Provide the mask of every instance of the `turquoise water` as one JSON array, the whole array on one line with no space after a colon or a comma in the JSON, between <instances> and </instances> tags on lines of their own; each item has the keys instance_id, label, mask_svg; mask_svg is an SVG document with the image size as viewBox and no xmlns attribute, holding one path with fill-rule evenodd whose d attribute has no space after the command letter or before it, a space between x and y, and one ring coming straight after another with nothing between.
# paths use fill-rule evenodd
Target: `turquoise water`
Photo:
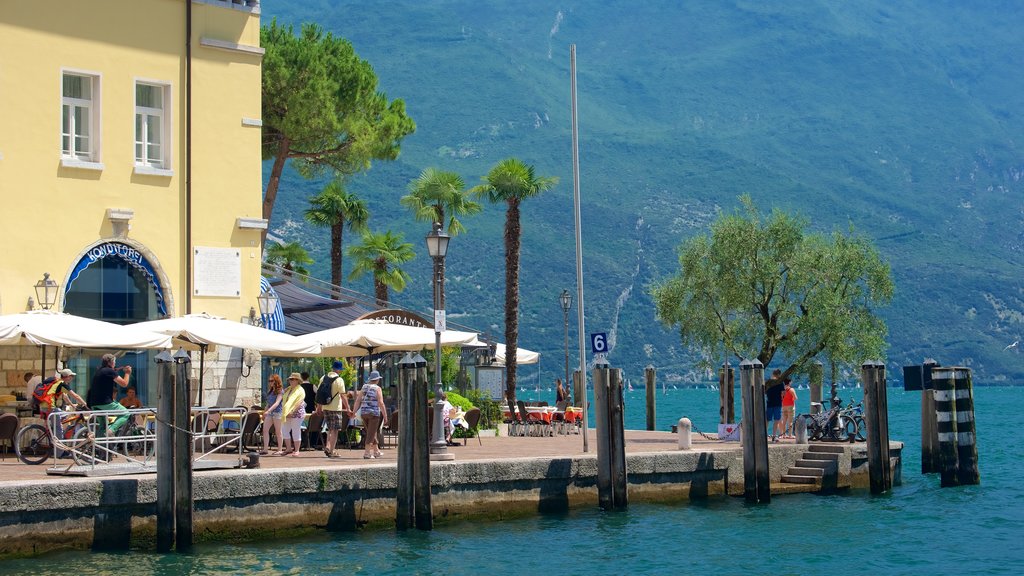
<instances>
[{"instance_id":1,"label":"turquoise water","mask_svg":"<svg viewBox=\"0 0 1024 576\"><path fill-rule=\"evenodd\" d=\"M980 387L975 389L981 486L940 489L937 475L920 475L919 430L920 393L889 389L891 437L905 441L903 484L888 495L872 496L864 490L833 496L799 495L777 497L768 505L746 505L741 498L721 497L704 502L664 505L634 504L623 513L606 513L594 508L495 523L461 522L442 525L431 532L366 531L352 534L323 534L299 540L277 540L238 545L202 545L189 555L68 553L0 564L0 573L67 574L129 573L178 574L248 573L253 574L476 574L808 574L836 570L849 574L1019 574L1024 564L1024 492L1020 486L1024 445L1017 439L1015 418L1024 399L1024 388ZM717 390L671 389L658 395L658 427L663 429L685 414L701 429L712 430L717 422ZM642 389L627 396L627 426L641 429L645 421ZM860 390L842 390L840 396L860 398Z\"/></svg>"}]
</instances>

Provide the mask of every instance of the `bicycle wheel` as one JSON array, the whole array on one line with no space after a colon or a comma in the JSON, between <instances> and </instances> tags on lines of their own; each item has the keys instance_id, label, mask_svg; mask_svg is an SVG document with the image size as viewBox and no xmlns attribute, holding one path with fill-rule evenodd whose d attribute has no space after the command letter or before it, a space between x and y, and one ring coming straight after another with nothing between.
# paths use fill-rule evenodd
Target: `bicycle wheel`
<instances>
[{"instance_id":1,"label":"bicycle wheel","mask_svg":"<svg viewBox=\"0 0 1024 576\"><path fill-rule=\"evenodd\" d=\"M83 427L75 433L74 438L72 456L75 463L79 465L93 465L106 462L106 451L104 447L98 445L94 446L92 441L88 440L89 428Z\"/></svg>"},{"instance_id":2,"label":"bicycle wheel","mask_svg":"<svg viewBox=\"0 0 1024 576\"><path fill-rule=\"evenodd\" d=\"M821 429L819 424L815 418L811 417L806 419L807 427L807 435L809 441L815 441L820 439L821 435Z\"/></svg>"},{"instance_id":3,"label":"bicycle wheel","mask_svg":"<svg viewBox=\"0 0 1024 576\"><path fill-rule=\"evenodd\" d=\"M866 441L866 424L862 416L855 416L854 419L857 425L856 440L862 442Z\"/></svg>"},{"instance_id":4,"label":"bicycle wheel","mask_svg":"<svg viewBox=\"0 0 1024 576\"><path fill-rule=\"evenodd\" d=\"M859 433L858 424L854 418L850 417L845 417L841 419L843 423L846 441L854 441Z\"/></svg>"},{"instance_id":5,"label":"bicycle wheel","mask_svg":"<svg viewBox=\"0 0 1024 576\"><path fill-rule=\"evenodd\" d=\"M124 444L124 454L136 457L145 457L152 454L155 443L155 435L149 432L144 428L136 426L132 426L126 433L126 441Z\"/></svg>"},{"instance_id":6,"label":"bicycle wheel","mask_svg":"<svg viewBox=\"0 0 1024 576\"><path fill-rule=\"evenodd\" d=\"M53 450L53 446L49 435L45 427L39 424L31 424L20 429L15 437L14 448L19 459L26 464L35 465L41 464L49 458Z\"/></svg>"}]
</instances>

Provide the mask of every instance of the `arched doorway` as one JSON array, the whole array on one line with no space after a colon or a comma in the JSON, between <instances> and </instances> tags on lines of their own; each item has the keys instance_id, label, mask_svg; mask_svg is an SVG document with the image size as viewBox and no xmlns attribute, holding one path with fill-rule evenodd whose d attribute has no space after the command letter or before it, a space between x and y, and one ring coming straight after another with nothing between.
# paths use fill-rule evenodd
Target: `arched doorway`
<instances>
[{"instance_id":1,"label":"arched doorway","mask_svg":"<svg viewBox=\"0 0 1024 576\"><path fill-rule=\"evenodd\" d=\"M72 269L64 288L63 312L119 324L128 324L165 317L168 312L159 270L141 250L123 242L103 242L87 250ZM119 355L118 366L131 365L133 370L131 382L144 405L153 406L156 401L156 374L152 351L125 350L113 351ZM84 394L88 387L92 376L99 367L99 358L107 351L87 349L68 350L66 365L79 374L74 383L77 392Z\"/></svg>"}]
</instances>

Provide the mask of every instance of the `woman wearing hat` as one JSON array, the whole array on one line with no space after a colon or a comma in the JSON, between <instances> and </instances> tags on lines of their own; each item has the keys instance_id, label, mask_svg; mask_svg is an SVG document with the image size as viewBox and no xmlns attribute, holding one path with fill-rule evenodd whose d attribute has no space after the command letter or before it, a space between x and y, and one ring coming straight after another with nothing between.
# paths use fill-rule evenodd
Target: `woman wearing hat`
<instances>
[{"instance_id":1,"label":"woman wearing hat","mask_svg":"<svg viewBox=\"0 0 1024 576\"><path fill-rule=\"evenodd\" d=\"M354 405L353 412L360 414L364 424L366 435L363 459L381 458L383 454L378 448L378 437L381 426L387 423L387 412L379 382L381 378L379 372L374 370L370 372L366 382L358 393Z\"/></svg>"},{"instance_id":2,"label":"woman wearing hat","mask_svg":"<svg viewBox=\"0 0 1024 576\"><path fill-rule=\"evenodd\" d=\"M299 449L301 445L301 424L305 416L305 392L301 386L302 379L300 373L291 373L288 378L288 385L283 394L283 400L285 419L282 432L285 440L286 449L283 455L299 456Z\"/></svg>"}]
</instances>

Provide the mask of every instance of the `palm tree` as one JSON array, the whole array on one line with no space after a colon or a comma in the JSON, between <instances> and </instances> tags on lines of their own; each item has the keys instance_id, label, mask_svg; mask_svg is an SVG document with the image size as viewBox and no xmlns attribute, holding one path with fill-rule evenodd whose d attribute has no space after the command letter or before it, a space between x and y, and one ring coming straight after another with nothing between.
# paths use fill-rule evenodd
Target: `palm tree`
<instances>
[{"instance_id":1,"label":"palm tree","mask_svg":"<svg viewBox=\"0 0 1024 576\"><path fill-rule=\"evenodd\" d=\"M362 232L366 230L369 214L365 201L346 191L342 180L335 180L330 183L316 196L310 199L311 207L305 211L305 219L315 226L330 228L331 234L330 256L331 260L331 284L341 287L342 282L342 250L344 229L346 225L353 231ZM332 298L338 299L339 295L332 292Z\"/></svg>"},{"instance_id":2,"label":"palm tree","mask_svg":"<svg viewBox=\"0 0 1024 576\"><path fill-rule=\"evenodd\" d=\"M309 271L305 266L314 263L313 259L309 255L306 249L297 241L293 241L286 244L282 244L278 242L274 242L267 247L264 255L266 262L280 266L284 271L284 277L290 277L295 272L304 275L308 275Z\"/></svg>"},{"instance_id":3,"label":"palm tree","mask_svg":"<svg viewBox=\"0 0 1024 576\"><path fill-rule=\"evenodd\" d=\"M457 217L478 214L482 208L480 204L471 200L461 176L454 172L438 170L434 168L427 168L407 186L410 193L400 199L400 204L413 211L416 221L439 222L446 226L449 234L454 236L466 230Z\"/></svg>"},{"instance_id":4,"label":"palm tree","mask_svg":"<svg viewBox=\"0 0 1024 576\"><path fill-rule=\"evenodd\" d=\"M419 221L436 222L444 226L447 218L447 230L450 235L454 236L466 230L457 216L478 214L483 207L470 199L462 177L454 172L438 170L434 168L427 168L414 180L408 186L409 194L400 198L400 203L413 211L415 219ZM444 285L445 281L443 268L438 274L435 261L434 276L439 277L441 301L437 303L442 310L445 306L444 297L445 292Z\"/></svg>"},{"instance_id":5,"label":"palm tree","mask_svg":"<svg viewBox=\"0 0 1024 576\"><path fill-rule=\"evenodd\" d=\"M347 249L348 256L356 260L349 279L357 279L370 272L374 280L375 296L379 306L386 306L389 299L389 289L400 292L404 289L409 279L409 275L397 265L407 262L416 256L411 243L404 242L404 235L389 232L382 233L364 232L361 244L352 246Z\"/></svg>"},{"instance_id":6,"label":"palm tree","mask_svg":"<svg viewBox=\"0 0 1024 576\"><path fill-rule=\"evenodd\" d=\"M519 282L521 234L520 217L520 203L553 187L559 180L555 177L537 177L533 167L515 158L509 158L497 164L483 179L484 183L473 188L470 192L479 197L487 197L492 204L504 202L507 206L504 234L505 255L505 330L507 383L506 396L508 400L515 400L517 362L516 358L518 337Z\"/></svg>"}]
</instances>

